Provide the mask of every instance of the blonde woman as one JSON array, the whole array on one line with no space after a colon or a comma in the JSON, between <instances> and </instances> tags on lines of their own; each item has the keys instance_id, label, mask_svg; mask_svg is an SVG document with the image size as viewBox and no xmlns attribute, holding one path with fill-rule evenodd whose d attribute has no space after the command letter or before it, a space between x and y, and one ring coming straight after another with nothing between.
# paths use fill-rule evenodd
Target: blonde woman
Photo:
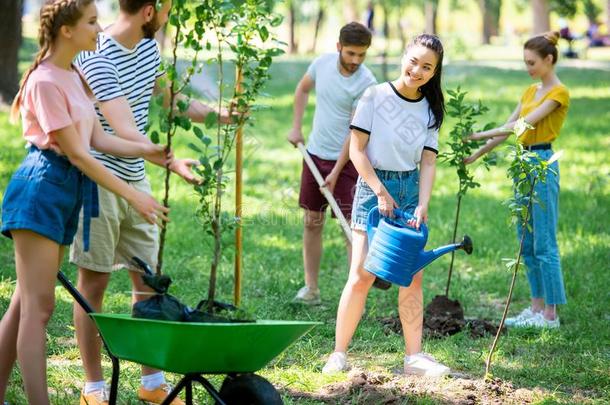
<instances>
[{"instance_id":1,"label":"blonde woman","mask_svg":"<svg viewBox=\"0 0 610 405\"><path fill-rule=\"evenodd\" d=\"M557 42L559 38L559 32L551 32L529 39L524 45L524 59L527 71L531 78L537 81L525 90L518 105L503 127L473 134L468 138L472 140L489 139L486 144L465 160L468 165L507 139L518 119L522 118L535 128L526 131L518 140L526 149L536 153L542 160L547 160L553 155L552 144L557 138L567 115L569 104L569 92L559 79L554 68L558 57ZM519 235L525 232L523 257L527 268L527 275L531 293L531 306L524 309L518 316L506 319L506 325L516 327L558 328L560 324L556 306L567 303L556 236L558 215L559 177L559 167L557 161L550 165L545 183L537 182L535 186L538 202L533 205L529 229L518 228Z\"/></svg>"},{"instance_id":2,"label":"blonde woman","mask_svg":"<svg viewBox=\"0 0 610 405\"><path fill-rule=\"evenodd\" d=\"M76 232L79 213L84 200L84 216L94 215L96 206L96 188L92 181L124 197L145 220L152 223L165 218L168 211L148 195L135 190L112 174L89 153L90 146L97 150L125 156L154 156L164 158L163 147L127 141L106 135L98 122L93 104L72 64L73 59L81 51L95 49L97 35L100 30L97 20L97 11L93 0L47 0L41 8L39 39L40 49L33 64L25 74L22 84L13 104L12 115L15 120L21 113L24 138L30 145L28 154L11 179L4 194L2 209L2 233L14 240L17 283L10 305L0 324L0 403L4 399L11 370L15 360L19 361L28 403L42 405L49 404L46 379L46 326L54 308L54 289L56 277L65 246L71 243Z\"/></svg>"}]
</instances>

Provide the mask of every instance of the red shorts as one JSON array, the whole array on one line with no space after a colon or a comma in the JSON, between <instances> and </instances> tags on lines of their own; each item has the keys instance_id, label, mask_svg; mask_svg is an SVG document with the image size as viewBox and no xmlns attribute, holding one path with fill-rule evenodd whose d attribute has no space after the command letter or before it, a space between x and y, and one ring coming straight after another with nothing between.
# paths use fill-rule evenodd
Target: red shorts
<instances>
[{"instance_id":1,"label":"red shorts","mask_svg":"<svg viewBox=\"0 0 610 405\"><path fill-rule=\"evenodd\" d=\"M352 205L355 191L358 174L351 161L348 161L341 171L334 190L333 195L344 216L349 220L351 216ZM320 191L319 186L304 160L303 165L299 200L299 204L302 208L313 211L324 212L329 203ZM335 160L325 160L311 154L310 155L321 174L322 178L326 178L332 170L336 162ZM335 217L334 212L331 216Z\"/></svg>"}]
</instances>

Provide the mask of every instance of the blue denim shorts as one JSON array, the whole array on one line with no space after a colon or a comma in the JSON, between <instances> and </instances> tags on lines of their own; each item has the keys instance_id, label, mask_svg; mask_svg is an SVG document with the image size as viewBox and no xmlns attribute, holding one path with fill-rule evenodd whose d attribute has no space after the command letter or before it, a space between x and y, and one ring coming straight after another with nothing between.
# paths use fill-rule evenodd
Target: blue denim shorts
<instances>
[{"instance_id":1,"label":"blue denim shorts","mask_svg":"<svg viewBox=\"0 0 610 405\"><path fill-rule=\"evenodd\" d=\"M382 183L399 206L400 209L412 215L419 202L419 171L416 170L400 172L375 169L375 172ZM352 228L356 230L366 230L367 219L369 211L378 204L377 196L363 179L359 176L356 186L356 190L352 210Z\"/></svg>"},{"instance_id":2,"label":"blue denim shorts","mask_svg":"<svg viewBox=\"0 0 610 405\"><path fill-rule=\"evenodd\" d=\"M40 150L32 145L28 154L12 177L5 192L2 204L2 222L1 233L11 239L11 230L26 229L37 233L62 245L70 245L77 230L79 214L82 205L83 195L82 189L83 177L79 169L72 165L68 159L48 150Z\"/></svg>"}]
</instances>

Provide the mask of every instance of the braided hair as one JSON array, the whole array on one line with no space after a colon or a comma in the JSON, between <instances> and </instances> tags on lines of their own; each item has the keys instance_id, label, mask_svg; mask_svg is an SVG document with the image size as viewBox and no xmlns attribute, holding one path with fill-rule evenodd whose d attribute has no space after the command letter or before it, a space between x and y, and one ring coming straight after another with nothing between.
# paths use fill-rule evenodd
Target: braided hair
<instances>
[{"instance_id":1,"label":"braided hair","mask_svg":"<svg viewBox=\"0 0 610 405\"><path fill-rule=\"evenodd\" d=\"M74 26L82 16L82 9L90 4L95 0L45 0L40 11L40 24L38 36L39 50L34 59L33 63L25 72L21 81L19 90L12 104L10 115L11 121L16 122L19 116L19 111L26 82L30 75L40 64L49 52L59 33L60 28L65 25L70 26Z\"/></svg>"}]
</instances>

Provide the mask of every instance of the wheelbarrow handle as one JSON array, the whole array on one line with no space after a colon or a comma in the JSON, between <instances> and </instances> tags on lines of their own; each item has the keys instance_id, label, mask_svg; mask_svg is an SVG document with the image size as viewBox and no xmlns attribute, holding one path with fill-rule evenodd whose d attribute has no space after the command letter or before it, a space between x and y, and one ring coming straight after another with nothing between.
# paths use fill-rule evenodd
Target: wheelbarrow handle
<instances>
[{"instance_id":1,"label":"wheelbarrow handle","mask_svg":"<svg viewBox=\"0 0 610 405\"><path fill-rule=\"evenodd\" d=\"M65 275L62 271L59 271L57 277L62 285L70 294L75 300L83 309L87 314L91 314L95 312L89 303L74 286Z\"/></svg>"},{"instance_id":2,"label":"wheelbarrow handle","mask_svg":"<svg viewBox=\"0 0 610 405\"><path fill-rule=\"evenodd\" d=\"M339 221L342 228L351 245L352 242L352 236L351 229L349 225L332 194L325 184L325 180L321 175L317 167L302 142L298 142L297 147L303 156L306 163L320 187L321 192L329 203L333 212Z\"/></svg>"}]
</instances>

